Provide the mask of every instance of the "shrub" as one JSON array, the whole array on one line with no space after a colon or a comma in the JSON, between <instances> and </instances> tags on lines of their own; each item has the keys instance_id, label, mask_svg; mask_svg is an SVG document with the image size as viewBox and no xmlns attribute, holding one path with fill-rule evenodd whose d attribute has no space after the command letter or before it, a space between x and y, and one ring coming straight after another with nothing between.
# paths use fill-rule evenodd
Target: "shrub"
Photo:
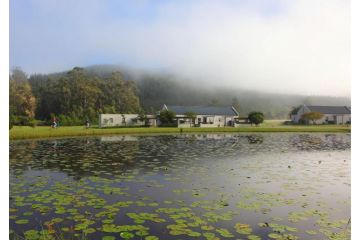
<instances>
[{"instance_id":1,"label":"shrub","mask_svg":"<svg viewBox=\"0 0 359 240\"><path fill-rule=\"evenodd\" d=\"M301 119L307 122L310 120L315 124L316 124L316 120L317 120L321 119L324 115L322 113L318 112L306 112L308 113L304 113L301 117Z\"/></svg>"},{"instance_id":2,"label":"shrub","mask_svg":"<svg viewBox=\"0 0 359 240\"><path fill-rule=\"evenodd\" d=\"M249 112L248 118L251 124L253 124L253 123L257 126L261 123L263 123L264 119L264 114L261 112L251 112L250 114Z\"/></svg>"},{"instance_id":3,"label":"shrub","mask_svg":"<svg viewBox=\"0 0 359 240\"><path fill-rule=\"evenodd\" d=\"M161 122L161 125L174 124L175 124L175 121L174 120L176 116L174 112L166 110L164 110L160 112L159 118Z\"/></svg>"}]
</instances>

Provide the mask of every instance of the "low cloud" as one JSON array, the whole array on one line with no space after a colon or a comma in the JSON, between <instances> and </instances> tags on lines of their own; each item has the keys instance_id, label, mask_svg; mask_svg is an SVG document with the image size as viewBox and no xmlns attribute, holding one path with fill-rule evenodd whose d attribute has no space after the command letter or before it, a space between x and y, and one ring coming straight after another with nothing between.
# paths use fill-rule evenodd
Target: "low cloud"
<instances>
[{"instance_id":1,"label":"low cloud","mask_svg":"<svg viewBox=\"0 0 359 240\"><path fill-rule=\"evenodd\" d=\"M141 69L162 70L208 85L217 85L274 92L350 96L349 45L350 22L349 13L349 0L331 0L265 1L254 0L250 1L168 1L162 2L136 1L128 7L125 1L120 1L116 4L103 1L44 1L30 1L30 10L22 16L20 0L10 5L10 65L20 66L28 73L58 71L75 66L85 66L91 64L113 63ZM32 12L37 15L31 16Z\"/></svg>"}]
</instances>

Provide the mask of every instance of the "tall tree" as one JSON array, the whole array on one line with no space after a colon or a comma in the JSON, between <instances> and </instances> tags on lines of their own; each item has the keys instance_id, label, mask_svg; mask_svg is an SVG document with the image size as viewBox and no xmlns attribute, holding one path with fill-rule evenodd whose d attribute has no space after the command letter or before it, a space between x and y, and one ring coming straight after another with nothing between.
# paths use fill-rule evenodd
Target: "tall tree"
<instances>
[{"instance_id":1,"label":"tall tree","mask_svg":"<svg viewBox=\"0 0 359 240\"><path fill-rule=\"evenodd\" d=\"M138 113L140 110L140 105L138 96L136 86L133 81L127 81L123 80L122 74L119 72L113 72L111 76L103 81L101 88L104 94L101 99L101 103L105 108L114 110L114 112L121 113ZM113 106L113 109L108 107Z\"/></svg>"},{"instance_id":2,"label":"tall tree","mask_svg":"<svg viewBox=\"0 0 359 240\"><path fill-rule=\"evenodd\" d=\"M26 73L19 68L15 68L10 76L9 89L9 101L11 113L12 115L24 117L28 119L33 119L35 116L36 100L32 93L30 84L28 82Z\"/></svg>"}]
</instances>

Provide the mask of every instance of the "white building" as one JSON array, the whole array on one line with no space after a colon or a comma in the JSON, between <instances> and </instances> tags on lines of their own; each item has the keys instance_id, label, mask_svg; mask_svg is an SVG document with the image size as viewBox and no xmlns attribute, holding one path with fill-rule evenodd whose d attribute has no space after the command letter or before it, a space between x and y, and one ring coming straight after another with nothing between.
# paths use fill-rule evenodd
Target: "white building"
<instances>
[{"instance_id":1,"label":"white building","mask_svg":"<svg viewBox=\"0 0 359 240\"><path fill-rule=\"evenodd\" d=\"M231 126L235 126L235 118L238 117L238 112L233 106L223 107L217 107L195 106L171 106L163 105L162 110L166 110L174 112L176 114L176 118L177 124L179 128L192 127L197 126L200 127L218 127ZM193 113L197 115L194 121L194 126L193 125L193 120L187 117L185 113Z\"/></svg>"},{"instance_id":2,"label":"white building","mask_svg":"<svg viewBox=\"0 0 359 240\"><path fill-rule=\"evenodd\" d=\"M138 118L138 114L100 114L99 117L99 126L100 128L105 127L117 127L136 126L142 126L147 125L145 121L142 121ZM148 122L147 123L150 126L156 126L156 117L152 115L147 115Z\"/></svg>"},{"instance_id":3,"label":"white building","mask_svg":"<svg viewBox=\"0 0 359 240\"><path fill-rule=\"evenodd\" d=\"M351 122L351 108L346 106L312 106L302 105L296 112L291 114L291 121L294 123L300 123L302 115L305 113L312 112L319 112L323 114L322 118L316 121L317 124L346 124Z\"/></svg>"}]
</instances>

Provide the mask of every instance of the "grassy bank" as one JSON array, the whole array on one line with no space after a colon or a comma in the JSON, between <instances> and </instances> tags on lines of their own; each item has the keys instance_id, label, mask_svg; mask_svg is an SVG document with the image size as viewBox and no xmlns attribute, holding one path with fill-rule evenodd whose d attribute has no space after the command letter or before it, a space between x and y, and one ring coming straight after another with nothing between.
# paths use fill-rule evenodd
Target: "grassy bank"
<instances>
[{"instance_id":1,"label":"grassy bank","mask_svg":"<svg viewBox=\"0 0 359 240\"><path fill-rule=\"evenodd\" d=\"M182 129L176 128L105 128L101 129L96 127L86 129L82 126L76 126L60 127L56 129L53 129L49 127L35 127L35 128L24 126L16 126L11 129L9 134L10 140L23 139L45 138L78 136L99 135L129 134L146 134L169 133L180 133ZM350 133L350 127L343 126L329 125L305 126L292 126L272 124L268 123L268 122L258 127L244 126L236 128L229 127L223 128L182 128L183 133L199 132L203 133L208 132L210 133L215 132L339 132Z\"/></svg>"}]
</instances>

